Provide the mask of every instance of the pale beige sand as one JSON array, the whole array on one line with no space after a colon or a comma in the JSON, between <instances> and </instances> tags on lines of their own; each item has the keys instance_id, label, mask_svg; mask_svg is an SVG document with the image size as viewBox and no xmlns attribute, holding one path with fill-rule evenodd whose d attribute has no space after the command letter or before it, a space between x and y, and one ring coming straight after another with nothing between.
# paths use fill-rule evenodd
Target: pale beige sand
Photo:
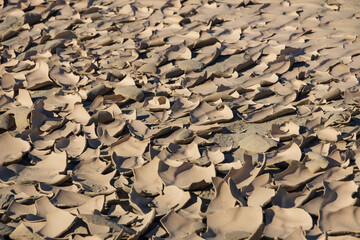
<instances>
[{"instance_id":1,"label":"pale beige sand","mask_svg":"<svg viewBox=\"0 0 360 240\"><path fill-rule=\"evenodd\" d=\"M95 0L88 1L0 0L0 239L163 239L354 239L360 235L360 214L358 186L360 159L360 84L360 2L352 0Z\"/></svg>"}]
</instances>

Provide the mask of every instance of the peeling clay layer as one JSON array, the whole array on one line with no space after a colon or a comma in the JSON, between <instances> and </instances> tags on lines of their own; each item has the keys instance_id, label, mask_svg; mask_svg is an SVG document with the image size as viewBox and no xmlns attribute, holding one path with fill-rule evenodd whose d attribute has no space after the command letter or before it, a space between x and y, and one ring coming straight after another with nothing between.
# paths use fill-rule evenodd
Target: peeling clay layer
<instances>
[{"instance_id":1,"label":"peeling clay layer","mask_svg":"<svg viewBox=\"0 0 360 240\"><path fill-rule=\"evenodd\" d=\"M359 178L360 156L360 24L360 4L353 0L115 0L0 0L0 236L6 239L159 239L354 239L360 236Z\"/></svg>"}]
</instances>

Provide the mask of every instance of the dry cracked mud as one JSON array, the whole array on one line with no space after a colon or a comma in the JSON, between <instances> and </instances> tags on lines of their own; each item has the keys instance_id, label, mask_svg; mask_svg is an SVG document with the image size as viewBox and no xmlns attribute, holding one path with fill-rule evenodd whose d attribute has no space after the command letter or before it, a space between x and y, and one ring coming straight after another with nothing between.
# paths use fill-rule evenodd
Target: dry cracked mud
<instances>
[{"instance_id":1,"label":"dry cracked mud","mask_svg":"<svg viewBox=\"0 0 360 240\"><path fill-rule=\"evenodd\" d=\"M359 192L360 142L360 4L353 0L52 0L0 0L0 239L162 239L355 239L360 236L360 196Z\"/></svg>"}]
</instances>

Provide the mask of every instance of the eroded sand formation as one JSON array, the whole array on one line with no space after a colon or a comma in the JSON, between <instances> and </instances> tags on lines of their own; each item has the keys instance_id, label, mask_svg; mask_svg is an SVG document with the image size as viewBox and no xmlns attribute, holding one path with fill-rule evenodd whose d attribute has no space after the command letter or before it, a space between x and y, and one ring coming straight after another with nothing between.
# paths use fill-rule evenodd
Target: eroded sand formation
<instances>
[{"instance_id":1,"label":"eroded sand formation","mask_svg":"<svg viewBox=\"0 0 360 240\"><path fill-rule=\"evenodd\" d=\"M335 0L186 0L111 0L77 1L9 0L0 2L0 112L0 236L13 239L127 239L164 237L182 239L258 239L262 237L288 239L346 239L353 239L360 234L360 212L357 174L360 163L360 84L360 9L357 1Z\"/></svg>"}]
</instances>

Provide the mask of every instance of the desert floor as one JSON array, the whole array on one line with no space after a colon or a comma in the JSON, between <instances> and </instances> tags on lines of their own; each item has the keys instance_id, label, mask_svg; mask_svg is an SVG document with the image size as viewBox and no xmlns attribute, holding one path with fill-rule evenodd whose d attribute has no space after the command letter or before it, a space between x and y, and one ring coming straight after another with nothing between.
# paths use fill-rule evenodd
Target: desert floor
<instances>
[{"instance_id":1,"label":"desert floor","mask_svg":"<svg viewBox=\"0 0 360 240\"><path fill-rule=\"evenodd\" d=\"M356 239L360 234L360 195L358 190L360 179L360 2L353 0L94 0L85 1L0 0L0 239L157 239L162 238L185 239Z\"/></svg>"}]
</instances>

